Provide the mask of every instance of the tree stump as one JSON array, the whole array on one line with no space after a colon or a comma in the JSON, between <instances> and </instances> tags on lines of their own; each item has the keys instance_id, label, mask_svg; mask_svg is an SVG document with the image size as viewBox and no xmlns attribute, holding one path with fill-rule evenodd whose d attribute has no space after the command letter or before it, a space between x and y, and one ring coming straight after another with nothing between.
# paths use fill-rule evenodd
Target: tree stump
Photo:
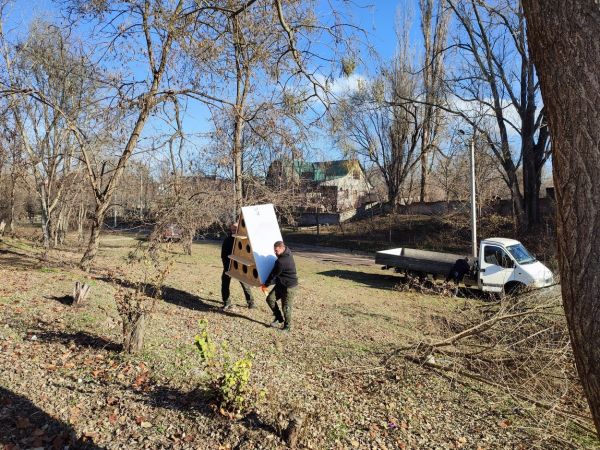
<instances>
[{"instance_id":1,"label":"tree stump","mask_svg":"<svg viewBox=\"0 0 600 450\"><path fill-rule=\"evenodd\" d=\"M76 282L73 291L73 305L80 306L87 298L90 292L90 286L85 283L81 284L80 282Z\"/></svg>"},{"instance_id":2,"label":"tree stump","mask_svg":"<svg viewBox=\"0 0 600 450\"><path fill-rule=\"evenodd\" d=\"M305 416L298 413L294 413L290 418L289 423L287 427L283 433L283 438L286 443L291 449L295 448L298 442L303 425L305 420Z\"/></svg>"},{"instance_id":3,"label":"tree stump","mask_svg":"<svg viewBox=\"0 0 600 450\"><path fill-rule=\"evenodd\" d=\"M136 353L143 348L145 334L146 316L149 311L133 311L128 314L122 315L123 325L123 350L127 353Z\"/></svg>"}]
</instances>

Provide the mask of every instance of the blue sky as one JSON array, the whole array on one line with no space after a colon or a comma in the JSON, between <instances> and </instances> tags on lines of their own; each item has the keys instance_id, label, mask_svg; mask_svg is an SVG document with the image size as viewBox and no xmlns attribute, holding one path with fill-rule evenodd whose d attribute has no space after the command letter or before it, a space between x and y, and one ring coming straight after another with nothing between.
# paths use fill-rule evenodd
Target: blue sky
<instances>
[{"instance_id":1,"label":"blue sky","mask_svg":"<svg viewBox=\"0 0 600 450\"><path fill-rule=\"evenodd\" d=\"M370 34L369 39L370 43L385 61L393 57L396 37L394 30L394 24L397 2L380 0L373 1L363 0L357 0L358 7L353 8L355 24ZM11 17L13 23L28 23L32 18L40 16L47 18L54 15L58 20L57 4L49 0L41 0L27 1L19 0L16 4ZM205 132L210 130L209 116L205 108L199 104L190 105L190 116L185 121L187 135ZM415 16L412 34L418 43L419 30L418 17L418 6L416 0L409 0L414 2L413 10ZM337 89L346 90L355 83L350 80L338 79ZM322 0L322 8L321 12L325 13L330 8L327 0ZM360 76L366 72L364 67L357 67L357 76ZM149 123L146 132L153 133L154 125ZM368 55L364 55L365 62L370 65ZM332 145L324 141L320 145L324 147ZM22 27L20 32L27 32ZM155 124L160 128L164 125Z\"/></svg>"},{"instance_id":2,"label":"blue sky","mask_svg":"<svg viewBox=\"0 0 600 450\"><path fill-rule=\"evenodd\" d=\"M373 5L368 14L363 14L362 26L374 35L373 36L371 43L382 57L386 59L392 58L394 54L396 36L394 31L396 10L399 2L392 1L378 0L372 3ZM413 27L411 33L411 37L417 42L420 40L419 35L419 23L418 4L415 0L413 3L413 14L414 12ZM368 19L370 22L366 23Z\"/></svg>"}]
</instances>

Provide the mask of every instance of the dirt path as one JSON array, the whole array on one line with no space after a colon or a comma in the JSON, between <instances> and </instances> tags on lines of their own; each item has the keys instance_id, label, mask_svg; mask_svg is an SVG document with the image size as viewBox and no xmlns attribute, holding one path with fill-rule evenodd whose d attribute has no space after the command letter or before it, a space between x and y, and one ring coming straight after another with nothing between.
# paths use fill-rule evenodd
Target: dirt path
<instances>
[{"instance_id":1,"label":"dirt path","mask_svg":"<svg viewBox=\"0 0 600 450\"><path fill-rule=\"evenodd\" d=\"M380 264L375 264L374 259L374 255L365 252L353 253L347 250L343 249L328 247L319 247L301 244L291 243L288 244L293 254L301 257L339 265L350 266L380 267ZM206 240L198 242L201 243L219 244L223 241L215 240Z\"/></svg>"}]
</instances>

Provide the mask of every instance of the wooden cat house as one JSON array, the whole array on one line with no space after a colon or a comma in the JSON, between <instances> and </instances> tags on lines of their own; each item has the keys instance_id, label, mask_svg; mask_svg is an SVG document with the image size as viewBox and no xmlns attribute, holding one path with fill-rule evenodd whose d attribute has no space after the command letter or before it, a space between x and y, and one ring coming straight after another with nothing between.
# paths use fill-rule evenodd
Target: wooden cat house
<instances>
[{"instance_id":1,"label":"wooden cat house","mask_svg":"<svg viewBox=\"0 0 600 450\"><path fill-rule=\"evenodd\" d=\"M282 241L281 235L274 208L272 204L243 207L238 222L237 233L233 235L235 239L233 251L230 257L230 266L226 274L250 286L259 287L265 281L272 269L277 258L274 253L273 246L276 241Z\"/></svg>"}]
</instances>

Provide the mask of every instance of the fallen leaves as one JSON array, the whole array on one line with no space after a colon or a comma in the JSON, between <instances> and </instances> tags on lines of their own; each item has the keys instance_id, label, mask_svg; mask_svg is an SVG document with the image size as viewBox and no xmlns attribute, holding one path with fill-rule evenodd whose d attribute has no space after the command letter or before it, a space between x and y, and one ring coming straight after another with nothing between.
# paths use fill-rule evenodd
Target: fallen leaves
<instances>
[{"instance_id":1,"label":"fallen leaves","mask_svg":"<svg viewBox=\"0 0 600 450\"><path fill-rule=\"evenodd\" d=\"M505 421L500 421L497 423L499 427L504 428L510 427L511 425L510 419Z\"/></svg>"},{"instance_id":2,"label":"fallen leaves","mask_svg":"<svg viewBox=\"0 0 600 450\"><path fill-rule=\"evenodd\" d=\"M18 416L15 422L15 427L16 425L17 429L25 429L31 426L31 423L30 423L28 418L26 417Z\"/></svg>"},{"instance_id":3,"label":"fallen leaves","mask_svg":"<svg viewBox=\"0 0 600 450\"><path fill-rule=\"evenodd\" d=\"M107 322L101 318L84 331L72 328L79 312L69 308L54 307L55 313L62 312L66 330L57 332L55 314L49 314L52 302L40 302L39 311L45 322L28 323L15 333L17 340L0 339L0 355L10 368L0 382L4 386L15 386L14 394L26 398L39 409L30 422L21 417L22 434L32 440L18 444L25 449L38 444L47 449L77 444L51 430L60 424L76 438L114 440L115 448L188 448L183 443L194 442L193 447L225 448L230 437L225 433L234 430L242 434L249 421L239 419L225 410L206 415L208 433L199 430L195 414L206 406L194 390L200 383L192 354L186 322L172 319L162 322L159 314L152 322L149 351L142 356L119 354L104 346L108 342L119 342L119 333L107 331ZM410 367L388 373L365 370L362 374L352 373L333 378L330 374L342 364L358 364L357 371L379 361L367 351L358 355L348 349L350 357L324 363L321 356L331 349L331 344L347 338L335 322L327 322L329 312L322 308L322 325L302 323L304 312L299 308L298 341L281 343L257 324L257 329L240 327L237 318L228 317L222 321L219 313L212 319L218 328L215 340L226 340L233 347L241 342L262 351L252 372L252 383L271 389L266 402L258 407L254 421L271 422L273 409L287 396L298 398L301 406L321 408L327 417L323 420L313 415L301 448L387 448L433 448L433 444L476 449L478 442L469 435L476 423L482 436L493 440L488 448L494 448L494 433L511 445L526 434L516 428L509 438L493 423L499 420L502 428L512 426L508 420L475 414L479 405L470 405L469 414L461 416L467 403L464 397L458 400L453 389L443 392L443 383L422 374L405 376ZM269 432L255 426L248 438L255 443L267 440ZM22 302L27 313L13 320L23 322L38 312L30 303ZM325 444L326 427L330 427L341 442ZM178 316L187 314L187 308L178 305L168 310ZM115 313L111 303L107 303L103 317ZM35 350L29 337L37 334L39 347ZM303 335L307 332L316 339L308 344ZM351 342L363 345L367 340L359 336ZM11 398L4 396L1 405L11 405ZM19 388L20 380L27 380L28 387ZM11 313L15 307L10 305L1 312ZM199 433L195 436L185 435L186 430ZM419 447L415 437L423 440L423 447ZM151 382L152 392L144 392ZM271 434L270 440L280 441ZM165 352L158 351L163 344Z\"/></svg>"}]
</instances>

